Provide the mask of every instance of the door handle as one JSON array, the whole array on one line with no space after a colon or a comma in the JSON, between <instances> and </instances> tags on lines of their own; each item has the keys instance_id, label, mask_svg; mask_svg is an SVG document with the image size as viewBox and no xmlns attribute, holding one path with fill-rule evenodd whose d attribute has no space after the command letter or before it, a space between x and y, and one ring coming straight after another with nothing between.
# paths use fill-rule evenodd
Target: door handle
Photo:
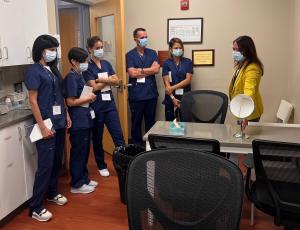
<instances>
[{"instance_id":1,"label":"door handle","mask_svg":"<svg viewBox=\"0 0 300 230\"><path fill-rule=\"evenodd\" d=\"M123 89L123 82L121 78L118 82L118 85L112 87L119 89L117 90L119 91L117 92L122 93Z\"/></svg>"}]
</instances>

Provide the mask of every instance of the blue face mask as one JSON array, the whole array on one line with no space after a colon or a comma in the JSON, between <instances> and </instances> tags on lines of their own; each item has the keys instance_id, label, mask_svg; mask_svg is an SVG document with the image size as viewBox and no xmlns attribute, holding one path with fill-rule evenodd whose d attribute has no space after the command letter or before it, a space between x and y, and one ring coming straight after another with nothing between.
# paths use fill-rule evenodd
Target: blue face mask
<instances>
[{"instance_id":1,"label":"blue face mask","mask_svg":"<svg viewBox=\"0 0 300 230\"><path fill-rule=\"evenodd\" d=\"M244 59L245 61L245 58L242 53L241 55L241 52L237 51L233 51L233 57L234 61L239 62L243 61Z\"/></svg>"},{"instance_id":2,"label":"blue face mask","mask_svg":"<svg viewBox=\"0 0 300 230\"><path fill-rule=\"evenodd\" d=\"M177 57L179 57L183 55L183 50L179 48L178 49L174 49L172 50L172 54Z\"/></svg>"},{"instance_id":3,"label":"blue face mask","mask_svg":"<svg viewBox=\"0 0 300 230\"><path fill-rule=\"evenodd\" d=\"M104 53L104 52L103 48L98 49L94 50L94 51L93 55L97 58L99 59L103 57Z\"/></svg>"},{"instance_id":4,"label":"blue face mask","mask_svg":"<svg viewBox=\"0 0 300 230\"><path fill-rule=\"evenodd\" d=\"M148 38L142 38L144 39L139 39L139 46L142 47L146 47L148 44Z\"/></svg>"},{"instance_id":5,"label":"blue face mask","mask_svg":"<svg viewBox=\"0 0 300 230\"><path fill-rule=\"evenodd\" d=\"M81 72L83 72L87 70L88 68L88 63L80 63L80 66L79 67Z\"/></svg>"},{"instance_id":6,"label":"blue face mask","mask_svg":"<svg viewBox=\"0 0 300 230\"><path fill-rule=\"evenodd\" d=\"M47 63L51 62L55 60L57 56L57 52L55 51L45 50L44 54L43 52L43 57L46 63Z\"/></svg>"}]
</instances>

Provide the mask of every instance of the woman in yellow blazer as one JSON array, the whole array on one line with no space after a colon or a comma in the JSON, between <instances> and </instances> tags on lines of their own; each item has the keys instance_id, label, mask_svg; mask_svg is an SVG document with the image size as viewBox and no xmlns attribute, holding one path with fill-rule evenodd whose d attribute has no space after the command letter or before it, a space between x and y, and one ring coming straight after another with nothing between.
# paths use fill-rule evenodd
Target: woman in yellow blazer
<instances>
[{"instance_id":1,"label":"woman in yellow blazer","mask_svg":"<svg viewBox=\"0 0 300 230\"><path fill-rule=\"evenodd\" d=\"M261 96L259 92L259 86L261 78L263 74L264 67L257 55L255 45L251 37L247 36L241 36L233 41L233 57L235 64L234 68L234 72L229 88L229 96L230 100L239 94L245 94L249 96L253 99L255 107L254 112L246 119L249 121L259 121L260 118L263 112L263 105Z\"/></svg>"}]
</instances>

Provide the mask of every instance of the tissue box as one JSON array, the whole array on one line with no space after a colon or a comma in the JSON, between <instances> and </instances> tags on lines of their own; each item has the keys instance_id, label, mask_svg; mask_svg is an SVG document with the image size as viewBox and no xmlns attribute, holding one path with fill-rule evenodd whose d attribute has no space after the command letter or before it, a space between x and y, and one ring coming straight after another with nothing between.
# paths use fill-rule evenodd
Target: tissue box
<instances>
[{"instance_id":1,"label":"tissue box","mask_svg":"<svg viewBox=\"0 0 300 230\"><path fill-rule=\"evenodd\" d=\"M169 127L170 134L175 135L184 135L185 133L185 124L182 122L178 122L179 126L180 127L176 127L173 122L170 122Z\"/></svg>"}]
</instances>

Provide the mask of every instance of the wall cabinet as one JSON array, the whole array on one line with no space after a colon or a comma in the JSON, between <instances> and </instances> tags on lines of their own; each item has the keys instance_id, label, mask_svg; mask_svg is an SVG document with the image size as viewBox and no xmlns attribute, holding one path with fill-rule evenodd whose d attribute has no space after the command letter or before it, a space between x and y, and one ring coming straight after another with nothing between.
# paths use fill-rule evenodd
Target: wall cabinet
<instances>
[{"instance_id":1,"label":"wall cabinet","mask_svg":"<svg viewBox=\"0 0 300 230\"><path fill-rule=\"evenodd\" d=\"M32 119L28 119L28 120L12 126L4 128L0 130L0 146L1 150L0 155L0 220L31 198L34 180L34 177L37 165L37 154L35 144L31 143L27 134L25 127L32 124Z\"/></svg>"},{"instance_id":2,"label":"wall cabinet","mask_svg":"<svg viewBox=\"0 0 300 230\"><path fill-rule=\"evenodd\" d=\"M0 0L0 66L5 66L20 65L32 63L31 52L33 42L38 35L48 33L47 0Z\"/></svg>"}]
</instances>

